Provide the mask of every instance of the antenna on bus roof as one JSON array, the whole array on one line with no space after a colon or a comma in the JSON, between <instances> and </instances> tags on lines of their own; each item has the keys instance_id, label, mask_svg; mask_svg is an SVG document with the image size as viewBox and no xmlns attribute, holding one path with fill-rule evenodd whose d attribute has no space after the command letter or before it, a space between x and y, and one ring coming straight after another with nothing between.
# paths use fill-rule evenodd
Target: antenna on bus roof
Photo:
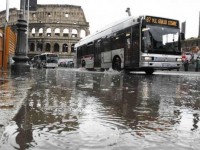
<instances>
[{"instance_id":1,"label":"antenna on bus roof","mask_svg":"<svg viewBox=\"0 0 200 150\"><path fill-rule=\"evenodd\" d=\"M126 11L128 14L128 16L131 16L130 8L127 8Z\"/></svg>"}]
</instances>

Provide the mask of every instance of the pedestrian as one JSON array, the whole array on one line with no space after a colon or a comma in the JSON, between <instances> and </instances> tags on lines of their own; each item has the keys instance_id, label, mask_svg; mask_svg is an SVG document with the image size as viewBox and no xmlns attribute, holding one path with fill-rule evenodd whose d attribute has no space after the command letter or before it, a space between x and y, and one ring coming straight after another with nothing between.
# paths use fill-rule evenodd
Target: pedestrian
<instances>
[{"instance_id":1,"label":"pedestrian","mask_svg":"<svg viewBox=\"0 0 200 150\"><path fill-rule=\"evenodd\" d=\"M196 62L195 71L198 72L199 71L200 63L200 51L198 47L196 47L196 53L197 51L196 58Z\"/></svg>"},{"instance_id":2,"label":"pedestrian","mask_svg":"<svg viewBox=\"0 0 200 150\"><path fill-rule=\"evenodd\" d=\"M188 71L189 63L189 61L185 53L182 55L182 62L184 67L184 71Z\"/></svg>"}]
</instances>

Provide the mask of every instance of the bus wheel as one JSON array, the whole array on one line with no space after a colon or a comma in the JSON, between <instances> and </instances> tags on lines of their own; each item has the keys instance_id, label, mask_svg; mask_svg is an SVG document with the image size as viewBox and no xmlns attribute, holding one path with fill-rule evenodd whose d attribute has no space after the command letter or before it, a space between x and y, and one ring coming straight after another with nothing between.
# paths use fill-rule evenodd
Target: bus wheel
<instances>
[{"instance_id":1,"label":"bus wheel","mask_svg":"<svg viewBox=\"0 0 200 150\"><path fill-rule=\"evenodd\" d=\"M84 60L83 60L81 64L83 68L84 67L85 67L86 64Z\"/></svg>"},{"instance_id":2,"label":"bus wheel","mask_svg":"<svg viewBox=\"0 0 200 150\"><path fill-rule=\"evenodd\" d=\"M148 75L152 75L154 71L153 69L148 69L144 71L146 72L145 73Z\"/></svg>"},{"instance_id":3,"label":"bus wheel","mask_svg":"<svg viewBox=\"0 0 200 150\"><path fill-rule=\"evenodd\" d=\"M112 66L113 70L121 71L121 59L119 57L115 57L113 60Z\"/></svg>"}]
</instances>

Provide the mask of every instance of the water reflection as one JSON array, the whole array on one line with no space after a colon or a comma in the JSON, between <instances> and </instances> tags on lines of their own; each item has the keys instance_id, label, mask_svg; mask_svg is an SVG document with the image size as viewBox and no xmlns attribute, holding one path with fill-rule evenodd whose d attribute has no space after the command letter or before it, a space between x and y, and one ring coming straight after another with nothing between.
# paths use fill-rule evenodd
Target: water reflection
<instances>
[{"instance_id":1,"label":"water reflection","mask_svg":"<svg viewBox=\"0 0 200 150\"><path fill-rule=\"evenodd\" d=\"M9 145L10 149L47 149L51 150L58 149L76 149L80 150L91 149L146 149L167 149L171 148L176 149L196 149L200 146L199 141L200 137L199 122L199 101L196 96L200 95L199 90L199 81L195 79L191 83L191 78L181 78L178 76L152 76L134 75L134 76L117 73L104 72L104 73L81 71L73 70L46 69L42 70L35 70L34 83L28 93L26 98L26 102L17 115L14 120L18 127L9 135L15 140L14 144L4 141L5 146Z\"/></svg>"}]
</instances>

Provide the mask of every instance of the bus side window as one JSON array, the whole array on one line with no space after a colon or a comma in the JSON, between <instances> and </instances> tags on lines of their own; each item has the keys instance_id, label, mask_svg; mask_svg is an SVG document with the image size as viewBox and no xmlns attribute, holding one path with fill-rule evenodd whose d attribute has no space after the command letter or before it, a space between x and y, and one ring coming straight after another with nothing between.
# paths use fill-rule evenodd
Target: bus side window
<instances>
[{"instance_id":1,"label":"bus side window","mask_svg":"<svg viewBox=\"0 0 200 150\"><path fill-rule=\"evenodd\" d=\"M111 42L110 38L104 38L102 41L102 47L104 52L111 50Z\"/></svg>"},{"instance_id":2,"label":"bus side window","mask_svg":"<svg viewBox=\"0 0 200 150\"><path fill-rule=\"evenodd\" d=\"M137 38L133 38L133 49L139 49L139 40Z\"/></svg>"},{"instance_id":3,"label":"bus side window","mask_svg":"<svg viewBox=\"0 0 200 150\"><path fill-rule=\"evenodd\" d=\"M78 63L76 64L81 64L81 59L83 48L83 46L79 47L77 49L77 57L76 55L77 59L76 62ZM77 67L79 67L78 65Z\"/></svg>"},{"instance_id":4,"label":"bus side window","mask_svg":"<svg viewBox=\"0 0 200 150\"><path fill-rule=\"evenodd\" d=\"M80 48L82 49L81 54L83 56L87 54L88 53L87 48L87 47L88 46L84 45Z\"/></svg>"},{"instance_id":5,"label":"bus side window","mask_svg":"<svg viewBox=\"0 0 200 150\"><path fill-rule=\"evenodd\" d=\"M132 40L133 44L132 42L133 48L133 50L136 49L138 50L139 48L139 28L138 30L139 26L137 26L133 28L132 35Z\"/></svg>"},{"instance_id":6,"label":"bus side window","mask_svg":"<svg viewBox=\"0 0 200 150\"><path fill-rule=\"evenodd\" d=\"M125 34L123 33L118 35L114 37L113 36L112 43L113 48L111 49L118 49L126 47L125 46Z\"/></svg>"},{"instance_id":7,"label":"bus side window","mask_svg":"<svg viewBox=\"0 0 200 150\"><path fill-rule=\"evenodd\" d=\"M131 47L131 32L129 31L126 32L126 36L125 41L126 39L125 43L126 49L130 49Z\"/></svg>"},{"instance_id":8,"label":"bus side window","mask_svg":"<svg viewBox=\"0 0 200 150\"><path fill-rule=\"evenodd\" d=\"M90 55L94 53L94 44L95 43L91 42L87 44L87 55Z\"/></svg>"},{"instance_id":9,"label":"bus side window","mask_svg":"<svg viewBox=\"0 0 200 150\"><path fill-rule=\"evenodd\" d=\"M127 48L130 49L130 38L127 38L126 40Z\"/></svg>"}]
</instances>

